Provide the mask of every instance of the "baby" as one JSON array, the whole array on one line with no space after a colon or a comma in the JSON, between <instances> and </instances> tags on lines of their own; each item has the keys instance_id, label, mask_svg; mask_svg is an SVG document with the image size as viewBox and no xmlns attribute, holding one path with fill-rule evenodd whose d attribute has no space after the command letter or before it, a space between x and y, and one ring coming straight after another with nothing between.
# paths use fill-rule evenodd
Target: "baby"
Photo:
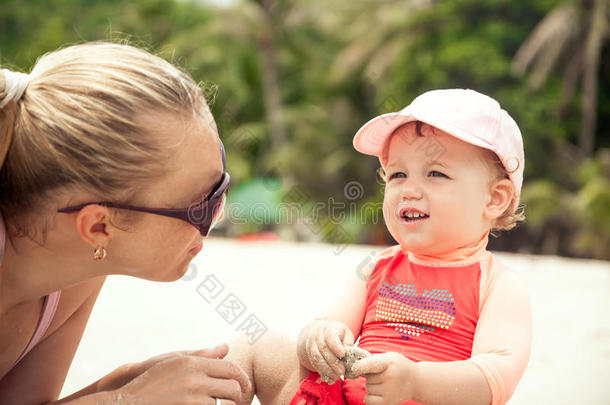
<instances>
[{"instance_id":1,"label":"baby","mask_svg":"<svg viewBox=\"0 0 610 405\"><path fill-rule=\"evenodd\" d=\"M383 213L387 228L398 243L380 254L364 274L355 275L332 310L324 318L313 321L302 330L296 346L300 365L311 372L301 383L290 404L503 404L510 398L527 365L531 347L531 313L527 290L519 278L486 249L489 233L494 230L509 230L524 218L518 206L524 166L523 142L517 123L491 98L471 90L451 89L430 91L421 95L400 112L381 115L366 123L354 137L354 146L358 151L379 157L385 182ZM359 350L353 362L355 337L359 337L358 346L371 354ZM345 354L352 358L346 371Z\"/></svg>"}]
</instances>

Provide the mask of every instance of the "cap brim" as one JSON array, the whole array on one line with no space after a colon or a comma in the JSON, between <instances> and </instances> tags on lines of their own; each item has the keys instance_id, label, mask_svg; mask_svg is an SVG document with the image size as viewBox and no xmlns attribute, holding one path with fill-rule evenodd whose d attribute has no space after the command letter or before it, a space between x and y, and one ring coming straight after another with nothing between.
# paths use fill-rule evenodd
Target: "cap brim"
<instances>
[{"instance_id":1,"label":"cap brim","mask_svg":"<svg viewBox=\"0 0 610 405\"><path fill-rule=\"evenodd\" d=\"M460 129L452 126L439 120L431 120L419 115L409 114L395 112L381 115L370 120L361 127L354 137L353 142L354 148L358 151L362 153L380 157L386 140L397 128L409 122L416 121L420 121L439 129L458 139L470 144L494 151L495 153L495 148L491 144Z\"/></svg>"},{"instance_id":2,"label":"cap brim","mask_svg":"<svg viewBox=\"0 0 610 405\"><path fill-rule=\"evenodd\" d=\"M362 153L380 157L386 139L400 126L412 121L416 120L416 118L398 113L388 113L376 117L370 120L359 129L353 139L353 145L356 150Z\"/></svg>"}]
</instances>

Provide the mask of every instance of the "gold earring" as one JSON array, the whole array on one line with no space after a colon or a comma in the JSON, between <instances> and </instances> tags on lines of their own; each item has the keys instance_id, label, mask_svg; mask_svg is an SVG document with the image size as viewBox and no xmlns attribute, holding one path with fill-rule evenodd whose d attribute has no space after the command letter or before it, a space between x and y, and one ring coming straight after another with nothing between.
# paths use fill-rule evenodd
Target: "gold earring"
<instances>
[{"instance_id":1,"label":"gold earring","mask_svg":"<svg viewBox=\"0 0 610 405\"><path fill-rule=\"evenodd\" d=\"M102 246L101 246L96 249L95 250L93 256L94 260L99 261L103 260L106 256L107 253L104 247Z\"/></svg>"}]
</instances>

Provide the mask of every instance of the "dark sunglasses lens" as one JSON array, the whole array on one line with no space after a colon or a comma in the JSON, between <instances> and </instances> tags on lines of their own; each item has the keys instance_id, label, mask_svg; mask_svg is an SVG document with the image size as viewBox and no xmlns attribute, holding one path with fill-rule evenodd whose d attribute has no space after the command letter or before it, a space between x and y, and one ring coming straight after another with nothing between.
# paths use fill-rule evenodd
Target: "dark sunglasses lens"
<instances>
[{"instance_id":1,"label":"dark sunglasses lens","mask_svg":"<svg viewBox=\"0 0 610 405\"><path fill-rule=\"evenodd\" d=\"M189 220L194 226L198 227L202 236L207 236L222 207L222 202L224 202L224 194L213 197L205 203L203 207L200 205L194 209L189 211Z\"/></svg>"},{"instance_id":2,"label":"dark sunglasses lens","mask_svg":"<svg viewBox=\"0 0 610 405\"><path fill-rule=\"evenodd\" d=\"M211 197L206 201L190 208L188 212L188 216L189 222L199 229L202 236L207 236L210 230L218 219L220 212L225 201L226 194L225 193L228 188L230 181L230 175L226 172L212 192Z\"/></svg>"}]
</instances>

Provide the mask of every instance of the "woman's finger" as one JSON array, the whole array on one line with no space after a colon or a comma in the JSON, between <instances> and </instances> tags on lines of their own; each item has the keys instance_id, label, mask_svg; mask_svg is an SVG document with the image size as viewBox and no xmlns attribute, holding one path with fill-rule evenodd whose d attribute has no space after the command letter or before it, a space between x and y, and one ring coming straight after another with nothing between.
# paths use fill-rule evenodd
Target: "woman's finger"
<instances>
[{"instance_id":1,"label":"woman's finger","mask_svg":"<svg viewBox=\"0 0 610 405\"><path fill-rule=\"evenodd\" d=\"M188 354L193 355L199 356L212 359L222 359L227 355L229 350L229 346L225 343L217 346L213 348L206 348L193 351L187 352Z\"/></svg>"},{"instance_id":2,"label":"woman's finger","mask_svg":"<svg viewBox=\"0 0 610 405\"><path fill-rule=\"evenodd\" d=\"M239 383L235 380L215 378L208 378L203 385L203 389L207 395L220 400L228 400L232 401L236 404L240 404L242 396L241 387Z\"/></svg>"},{"instance_id":3,"label":"woman's finger","mask_svg":"<svg viewBox=\"0 0 610 405\"><path fill-rule=\"evenodd\" d=\"M205 371L207 375L214 378L232 380L236 381L239 385L241 394L251 391L251 384L248 375L237 365L229 361L221 359L205 359L207 363Z\"/></svg>"}]
</instances>

